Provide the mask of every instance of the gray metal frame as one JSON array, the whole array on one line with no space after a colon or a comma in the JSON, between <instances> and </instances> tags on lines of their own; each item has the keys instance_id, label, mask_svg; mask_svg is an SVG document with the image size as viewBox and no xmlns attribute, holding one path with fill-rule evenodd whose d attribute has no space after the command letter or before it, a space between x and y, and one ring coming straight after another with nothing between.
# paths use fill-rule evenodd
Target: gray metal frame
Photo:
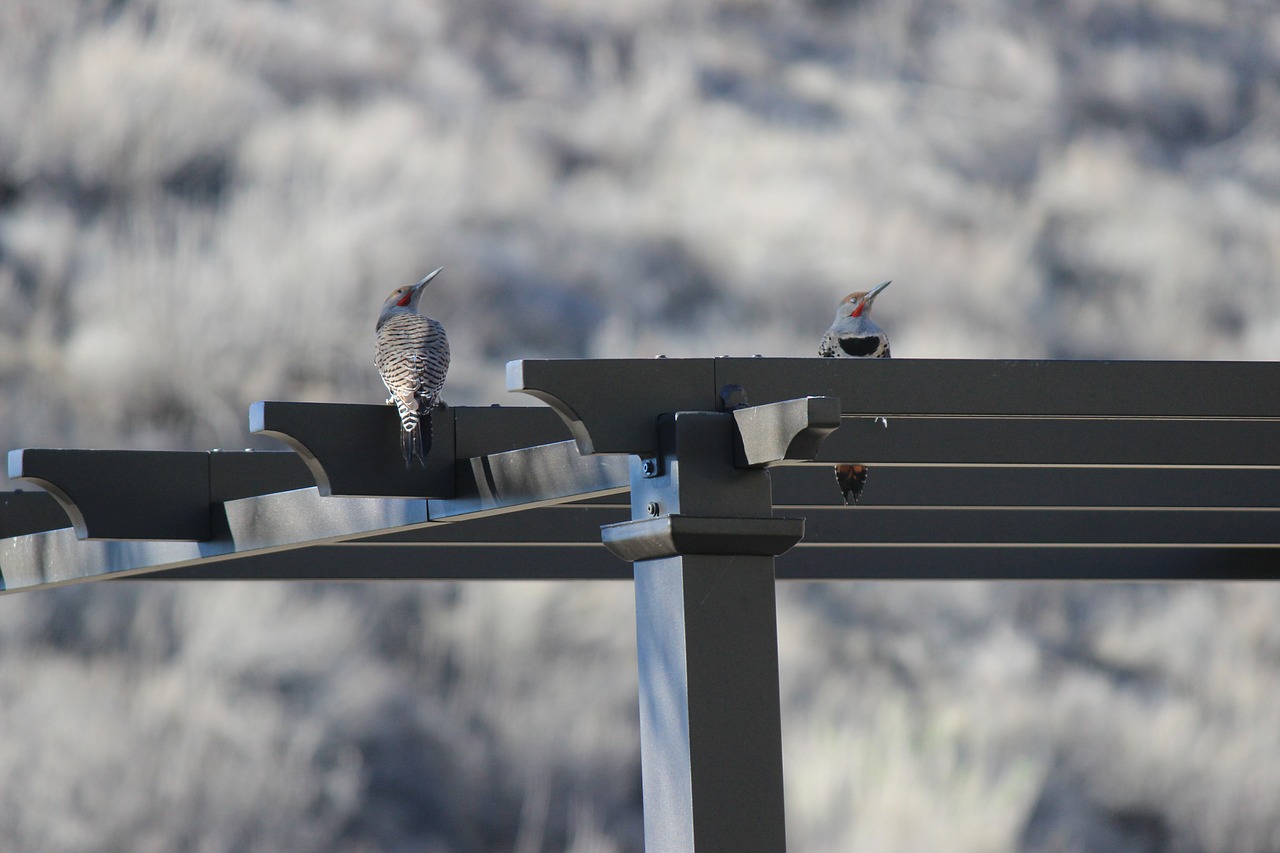
<instances>
[{"instance_id":1,"label":"gray metal frame","mask_svg":"<svg viewBox=\"0 0 1280 853\"><path fill-rule=\"evenodd\" d=\"M264 402L251 408L251 429L281 439L293 452L169 452L24 449L10 452L9 476L45 490L0 494L0 574L6 592L98 578L227 579L635 579L646 839L649 850L781 851L784 843L774 579L1278 579L1280 568L1280 364L1258 363L722 359L512 361L507 385L551 407L438 408L434 444L426 468L404 469L390 407ZM844 508L829 468L833 462L872 464L865 505Z\"/></svg>"}]
</instances>

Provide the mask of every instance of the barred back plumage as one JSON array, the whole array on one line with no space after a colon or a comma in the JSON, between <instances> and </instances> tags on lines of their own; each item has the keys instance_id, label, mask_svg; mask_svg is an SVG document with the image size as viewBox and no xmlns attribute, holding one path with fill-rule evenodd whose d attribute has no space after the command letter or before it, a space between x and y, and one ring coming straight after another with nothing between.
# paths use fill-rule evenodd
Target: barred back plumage
<instances>
[{"instance_id":1,"label":"barred back plumage","mask_svg":"<svg viewBox=\"0 0 1280 853\"><path fill-rule=\"evenodd\" d=\"M375 364L390 396L387 402L397 406L401 422L401 442L407 467L416 455L423 465L431 444L431 416L433 407L438 404L450 361L449 345L443 326L436 320L418 313L417 306L423 288L440 270L436 270L412 288L399 288L388 298L376 327Z\"/></svg>"}]
</instances>

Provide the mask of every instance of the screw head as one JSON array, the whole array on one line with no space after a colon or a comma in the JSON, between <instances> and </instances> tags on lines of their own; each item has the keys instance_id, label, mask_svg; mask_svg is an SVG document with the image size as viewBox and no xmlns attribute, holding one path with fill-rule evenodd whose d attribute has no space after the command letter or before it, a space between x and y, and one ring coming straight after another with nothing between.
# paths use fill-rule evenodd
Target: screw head
<instances>
[{"instance_id":1,"label":"screw head","mask_svg":"<svg viewBox=\"0 0 1280 853\"><path fill-rule=\"evenodd\" d=\"M647 475L651 475L654 471L655 466L653 460L649 459L644 459L641 464L642 472Z\"/></svg>"},{"instance_id":2,"label":"screw head","mask_svg":"<svg viewBox=\"0 0 1280 853\"><path fill-rule=\"evenodd\" d=\"M655 517L659 515L660 508L658 503L652 501L647 504L646 511L650 517Z\"/></svg>"}]
</instances>

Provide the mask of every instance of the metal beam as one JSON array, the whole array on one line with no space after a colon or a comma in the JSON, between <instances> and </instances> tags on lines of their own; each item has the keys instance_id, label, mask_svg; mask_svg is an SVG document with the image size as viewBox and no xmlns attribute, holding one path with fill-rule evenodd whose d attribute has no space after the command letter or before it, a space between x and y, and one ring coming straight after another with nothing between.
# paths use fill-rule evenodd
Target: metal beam
<instances>
[{"instance_id":1,"label":"metal beam","mask_svg":"<svg viewBox=\"0 0 1280 853\"><path fill-rule=\"evenodd\" d=\"M890 418L846 417L820 448L812 463L855 462L882 464L1062 466L1185 467L1280 467L1280 420L1185 420L1003 418L899 417Z\"/></svg>"},{"instance_id":2,"label":"metal beam","mask_svg":"<svg viewBox=\"0 0 1280 853\"><path fill-rule=\"evenodd\" d=\"M453 498L464 485L456 482L456 463L467 463L473 458L569 440L569 430L553 411L540 407L437 407L433 412L433 440L425 468L415 465L406 469L399 446L399 419L393 406L262 401L250 407L250 431L275 437L290 446L305 462L322 494L348 496Z\"/></svg>"},{"instance_id":3,"label":"metal beam","mask_svg":"<svg viewBox=\"0 0 1280 853\"><path fill-rule=\"evenodd\" d=\"M72 526L70 519L53 496L45 492L12 491L14 492L0 492L0 539L13 537Z\"/></svg>"},{"instance_id":4,"label":"metal beam","mask_svg":"<svg viewBox=\"0 0 1280 853\"><path fill-rule=\"evenodd\" d=\"M907 359L715 358L715 385L741 384L753 405L806 395L839 397L844 414L870 416L947 415L962 416L1188 418L1280 418L1280 362Z\"/></svg>"},{"instance_id":5,"label":"metal beam","mask_svg":"<svg viewBox=\"0 0 1280 853\"><path fill-rule=\"evenodd\" d=\"M549 404L564 418L583 452L632 452L651 455L656 448L648 426L661 414L679 411L716 411L723 388L739 385L753 406L807 396L839 397L843 414L867 416L972 416L1209 419L1231 418L1280 419L1280 362L1017 361L979 360L764 358L660 359L646 360L520 360L507 364L508 390L527 393Z\"/></svg>"},{"instance_id":6,"label":"metal beam","mask_svg":"<svg viewBox=\"0 0 1280 853\"><path fill-rule=\"evenodd\" d=\"M717 411L719 402L713 359L652 359L518 360L507 363L507 390L524 392L546 403L563 419L582 453L635 453L651 455L658 449L654 429L658 416L683 411ZM791 394L781 400L804 395Z\"/></svg>"},{"instance_id":7,"label":"metal beam","mask_svg":"<svg viewBox=\"0 0 1280 853\"><path fill-rule=\"evenodd\" d=\"M1236 547L1024 547L827 546L802 543L775 560L778 581L939 580L1204 581L1280 580L1280 549ZM448 581L489 580L632 580L632 567L612 554L602 545L477 544L439 544L425 552L412 545L338 543L264 553L247 554L232 560L193 563L127 579L166 580L425 580Z\"/></svg>"},{"instance_id":8,"label":"metal beam","mask_svg":"<svg viewBox=\"0 0 1280 853\"><path fill-rule=\"evenodd\" d=\"M1280 471L1265 468L1184 470L1180 469L960 467L906 467L878 464L872 468L859 507L968 506L979 508L1042 507L1118 507L1253 508L1276 507L1280 499ZM842 505L831 468L789 466L770 469L776 509Z\"/></svg>"},{"instance_id":9,"label":"metal beam","mask_svg":"<svg viewBox=\"0 0 1280 853\"><path fill-rule=\"evenodd\" d=\"M292 453L84 450L26 448L11 451L8 456L9 477L40 486L56 499L81 539L205 541L215 536L212 508L224 500L310 486L310 476Z\"/></svg>"},{"instance_id":10,"label":"metal beam","mask_svg":"<svg viewBox=\"0 0 1280 853\"><path fill-rule=\"evenodd\" d=\"M1276 548L1062 547L924 547L908 545L887 547L829 547L801 545L776 560L779 580L1063 580L1086 581L1199 581L1280 580L1280 549Z\"/></svg>"},{"instance_id":11,"label":"metal beam","mask_svg":"<svg viewBox=\"0 0 1280 853\"><path fill-rule=\"evenodd\" d=\"M324 499L315 488L252 497L216 504L207 541L193 542L155 541L77 541L72 529L56 530L0 540L0 573L6 591L80 581L109 575L122 576L216 562L249 553L310 546L376 532L431 525L431 519L461 519L515 511L534 504L543 505L624 491L628 488L625 461L616 457L580 457L571 441L472 459L465 467L464 493L457 498L442 500L363 498ZM470 476L475 470L483 473L479 481ZM293 456L289 454L252 454L256 456Z\"/></svg>"},{"instance_id":12,"label":"metal beam","mask_svg":"<svg viewBox=\"0 0 1280 853\"><path fill-rule=\"evenodd\" d=\"M807 509L797 536L803 531L803 545L877 546L894 545L1011 546L1044 545L1059 547L1160 545L1169 547L1230 546L1280 546L1280 509L1230 510L1151 509L1011 509L830 507ZM603 528L607 542L614 526L626 520L621 507L566 506L362 537L360 541L423 545L453 543L574 545L588 541L585 537ZM632 531L630 537L655 536L678 542L684 536L737 548L734 553L769 554L752 545L753 530L770 534L773 523L784 528L796 519L772 518L736 526L729 520L720 526L726 543L719 543L698 517L665 514L632 522L628 526L649 525L647 533ZM679 553L703 553L691 545Z\"/></svg>"},{"instance_id":13,"label":"metal beam","mask_svg":"<svg viewBox=\"0 0 1280 853\"><path fill-rule=\"evenodd\" d=\"M454 421L447 409L436 408L432 416L432 445L424 466L405 464L400 446L400 422L394 407L348 404L292 403L260 401L250 407L250 432L272 436L287 444L304 461L322 495L397 497L453 496L454 490Z\"/></svg>"}]
</instances>

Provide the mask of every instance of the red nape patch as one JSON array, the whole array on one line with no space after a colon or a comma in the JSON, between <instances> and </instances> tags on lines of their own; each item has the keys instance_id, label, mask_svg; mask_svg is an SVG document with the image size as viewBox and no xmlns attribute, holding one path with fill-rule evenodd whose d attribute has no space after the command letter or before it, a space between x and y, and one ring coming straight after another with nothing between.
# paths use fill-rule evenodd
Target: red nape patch
<instances>
[{"instance_id":1,"label":"red nape patch","mask_svg":"<svg viewBox=\"0 0 1280 853\"><path fill-rule=\"evenodd\" d=\"M400 307L404 307L408 305L412 296L412 292L407 292L396 304Z\"/></svg>"}]
</instances>

